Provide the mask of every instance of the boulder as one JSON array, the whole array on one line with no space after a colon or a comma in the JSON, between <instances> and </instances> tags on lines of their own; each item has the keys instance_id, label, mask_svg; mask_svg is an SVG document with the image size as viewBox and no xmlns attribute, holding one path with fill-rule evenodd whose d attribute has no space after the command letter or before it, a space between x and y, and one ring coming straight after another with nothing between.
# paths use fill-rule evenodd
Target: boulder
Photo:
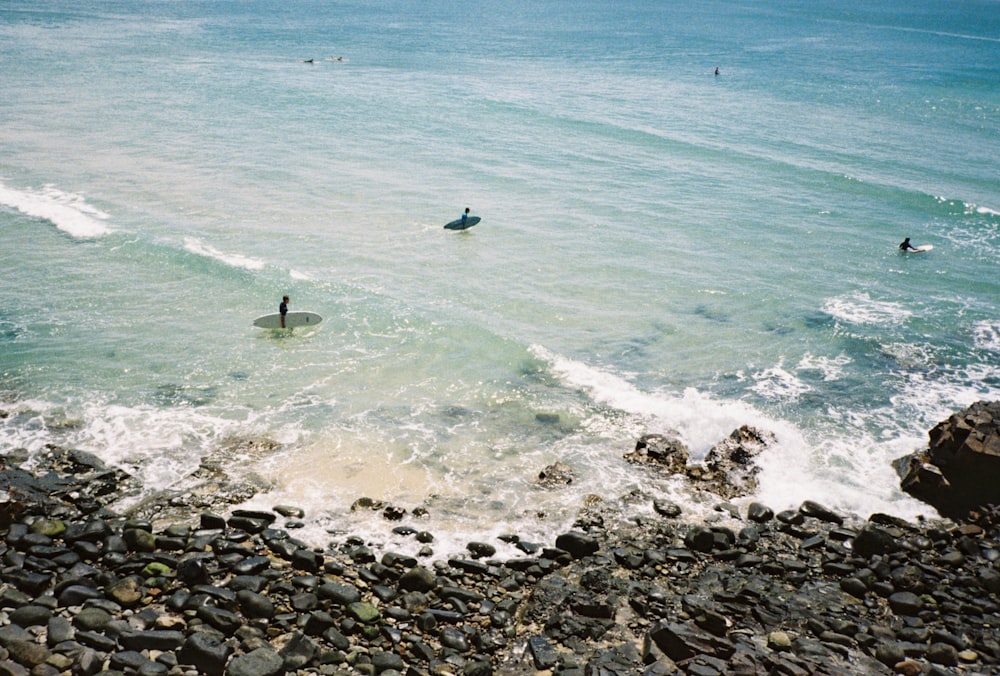
<instances>
[{"instance_id":1,"label":"boulder","mask_svg":"<svg viewBox=\"0 0 1000 676\"><path fill-rule=\"evenodd\" d=\"M929 433L929 444L927 448L897 461L896 466L902 477L901 489L934 507L944 516L961 517L980 506L1000 503L1000 401L989 402L979 401L935 426Z\"/></svg>"},{"instance_id":2,"label":"boulder","mask_svg":"<svg viewBox=\"0 0 1000 676\"><path fill-rule=\"evenodd\" d=\"M659 434L644 434L637 442L634 451L624 456L627 461L637 464L646 464L653 465L666 472L671 474L684 472L689 458L689 451L682 441L676 436Z\"/></svg>"},{"instance_id":3,"label":"boulder","mask_svg":"<svg viewBox=\"0 0 1000 676\"><path fill-rule=\"evenodd\" d=\"M775 441L774 435L745 424L731 433L729 437L714 446L706 456L704 466L693 466L687 469L687 476L708 490L727 499L751 495L757 491L759 485L757 477L760 469L755 460L756 456Z\"/></svg>"}]
</instances>

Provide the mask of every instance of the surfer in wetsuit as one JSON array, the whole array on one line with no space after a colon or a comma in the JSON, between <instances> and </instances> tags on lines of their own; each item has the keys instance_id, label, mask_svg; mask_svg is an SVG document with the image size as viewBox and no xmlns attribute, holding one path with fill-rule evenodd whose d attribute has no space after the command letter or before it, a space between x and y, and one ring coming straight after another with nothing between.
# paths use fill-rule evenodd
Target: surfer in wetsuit
<instances>
[{"instance_id":1,"label":"surfer in wetsuit","mask_svg":"<svg viewBox=\"0 0 1000 676\"><path fill-rule=\"evenodd\" d=\"M279 305L279 312L280 316L281 328L285 328L285 317L288 311L289 296L283 295L282 301Z\"/></svg>"},{"instance_id":2,"label":"surfer in wetsuit","mask_svg":"<svg viewBox=\"0 0 1000 676\"><path fill-rule=\"evenodd\" d=\"M899 249L904 252L909 251L917 251L917 248L911 245L910 241L910 237L906 237L903 242L899 245Z\"/></svg>"},{"instance_id":3,"label":"surfer in wetsuit","mask_svg":"<svg viewBox=\"0 0 1000 676\"><path fill-rule=\"evenodd\" d=\"M470 211L467 207L461 217L461 224L463 229L467 227L467 222L469 215Z\"/></svg>"}]
</instances>

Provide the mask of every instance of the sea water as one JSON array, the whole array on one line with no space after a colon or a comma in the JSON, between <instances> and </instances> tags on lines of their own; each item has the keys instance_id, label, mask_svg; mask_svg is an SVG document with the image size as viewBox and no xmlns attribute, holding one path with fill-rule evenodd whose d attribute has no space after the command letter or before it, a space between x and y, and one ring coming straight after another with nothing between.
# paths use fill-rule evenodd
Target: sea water
<instances>
[{"instance_id":1,"label":"sea water","mask_svg":"<svg viewBox=\"0 0 1000 676\"><path fill-rule=\"evenodd\" d=\"M693 519L712 507L671 480L655 480L622 460L642 433L674 431L688 444L694 461L743 423L774 433L777 442L763 453L760 500L779 510L809 499L851 513L934 514L901 492L890 461L926 444L926 430L961 407L1000 394L1000 4L987 0L877 4L828 0L757 2L341 2L78 2L9 0L0 9L0 452L42 453L48 443L84 449L138 477L151 492L178 486L204 462L266 486L248 506L290 503L306 508L307 535L321 545L340 533L384 533L379 514L349 511L359 496L430 513L417 524L455 545L512 531L546 540L570 526L586 495L612 500L633 490L678 501ZM282 295L326 318L319 327L283 333L253 329L252 318L275 310ZM557 460L572 467L574 482L558 491L538 488L537 472ZM464 233L442 229L468 206L483 222ZM934 250L906 256L896 246L906 236Z\"/></svg>"}]
</instances>

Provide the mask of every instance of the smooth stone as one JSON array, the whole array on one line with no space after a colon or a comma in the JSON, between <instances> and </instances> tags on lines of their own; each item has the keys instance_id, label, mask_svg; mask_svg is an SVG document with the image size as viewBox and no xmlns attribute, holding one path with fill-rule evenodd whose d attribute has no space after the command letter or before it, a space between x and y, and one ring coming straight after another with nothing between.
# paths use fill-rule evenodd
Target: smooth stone
<instances>
[{"instance_id":1,"label":"smooth stone","mask_svg":"<svg viewBox=\"0 0 1000 676\"><path fill-rule=\"evenodd\" d=\"M783 631L773 631L768 634L767 643L769 649L777 651L789 651L792 647L792 641L789 635Z\"/></svg>"},{"instance_id":2,"label":"smooth stone","mask_svg":"<svg viewBox=\"0 0 1000 676\"><path fill-rule=\"evenodd\" d=\"M16 609L9 614L9 618L11 622L19 626L26 628L34 626L46 625L52 616L52 611L45 607L33 604L29 604Z\"/></svg>"},{"instance_id":3,"label":"smooth stone","mask_svg":"<svg viewBox=\"0 0 1000 676\"><path fill-rule=\"evenodd\" d=\"M347 605L347 613L357 621L363 624L370 624L375 622L380 618L380 614L377 608L371 604L362 602L354 602Z\"/></svg>"},{"instance_id":4,"label":"smooth stone","mask_svg":"<svg viewBox=\"0 0 1000 676\"><path fill-rule=\"evenodd\" d=\"M275 676L284 671L284 658L270 647L260 647L246 654L235 657L228 663L226 671L227 676Z\"/></svg>"}]
</instances>

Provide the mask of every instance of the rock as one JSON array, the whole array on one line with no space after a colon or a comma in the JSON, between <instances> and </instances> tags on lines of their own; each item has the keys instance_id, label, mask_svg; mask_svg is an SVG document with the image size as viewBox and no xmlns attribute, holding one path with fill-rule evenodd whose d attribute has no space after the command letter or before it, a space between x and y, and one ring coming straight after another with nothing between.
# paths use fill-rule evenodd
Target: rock
<instances>
[{"instance_id":1,"label":"rock","mask_svg":"<svg viewBox=\"0 0 1000 676\"><path fill-rule=\"evenodd\" d=\"M928 448L897 463L897 470L902 470L901 486L903 490L935 507L944 516L961 516L982 505L1000 503L1000 401L980 401L940 423L930 431Z\"/></svg>"},{"instance_id":2,"label":"rock","mask_svg":"<svg viewBox=\"0 0 1000 676\"><path fill-rule=\"evenodd\" d=\"M728 499L750 495L756 491L759 486L757 476L760 470L755 461L756 456L775 441L773 434L761 431L749 426L742 426L736 430L727 438L712 448L705 457L704 467L688 467L687 476L714 493Z\"/></svg>"},{"instance_id":3,"label":"rock","mask_svg":"<svg viewBox=\"0 0 1000 676\"><path fill-rule=\"evenodd\" d=\"M799 510L803 515L838 525L839 526L843 524L844 520L842 516L823 506L813 501L806 501L800 506Z\"/></svg>"},{"instance_id":4,"label":"rock","mask_svg":"<svg viewBox=\"0 0 1000 676\"><path fill-rule=\"evenodd\" d=\"M599 550L600 546L597 540L591 536L578 532L569 532L558 536L555 543L557 548L569 553L574 558L578 559L595 553Z\"/></svg>"},{"instance_id":5,"label":"rock","mask_svg":"<svg viewBox=\"0 0 1000 676\"><path fill-rule=\"evenodd\" d=\"M905 660L892 665L894 672L902 676L919 676L923 671L921 663L911 659L909 660Z\"/></svg>"},{"instance_id":6,"label":"rock","mask_svg":"<svg viewBox=\"0 0 1000 676\"><path fill-rule=\"evenodd\" d=\"M300 632L295 632L289 641L279 652L283 662L283 669L287 672L303 668L310 664L316 657L318 649L314 641Z\"/></svg>"},{"instance_id":7,"label":"rock","mask_svg":"<svg viewBox=\"0 0 1000 676\"><path fill-rule=\"evenodd\" d=\"M624 456L627 461L634 463L652 465L669 474L683 473L689 458L689 450L677 436L668 436L660 434L645 434L637 441L634 451Z\"/></svg>"},{"instance_id":8,"label":"rock","mask_svg":"<svg viewBox=\"0 0 1000 676\"><path fill-rule=\"evenodd\" d=\"M233 649L218 637L205 632L192 633L187 637L182 648L178 653L178 658L182 664L189 664L195 666L200 672L214 676L223 673L226 663Z\"/></svg>"},{"instance_id":9,"label":"rock","mask_svg":"<svg viewBox=\"0 0 1000 676\"><path fill-rule=\"evenodd\" d=\"M50 652L46 647L31 641L14 640L6 644L6 649L12 659L16 662L24 666L33 667L43 663L49 658Z\"/></svg>"},{"instance_id":10,"label":"rock","mask_svg":"<svg viewBox=\"0 0 1000 676\"><path fill-rule=\"evenodd\" d=\"M575 478L572 468L565 464L560 462L556 462L543 468L538 475L538 482L542 487L551 488L571 484Z\"/></svg>"},{"instance_id":11,"label":"rock","mask_svg":"<svg viewBox=\"0 0 1000 676\"><path fill-rule=\"evenodd\" d=\"M317 593L320 598L328 600L337 605L346 605L361 601L361 593L354 585L336 582L329 582L322 585L318 588Z\"/></svg>"},{"instance_id":12,"label":"rock","mask_svg":"<svg viewBox=\"0 0 1000 676\"><path fill-rule=\"evenodd\" d=\"M883 556L897 551L899 547L897 538L884 529L867 523L856 535L852 543L852 549L857 556L864 558L875 556Z\"/></svg>"},{"instance_id":13,"label":"rock","mask_svg":"<svg viewBox=\"0 0 1000 676\"><path fill-rule=\"evenodd\" d=\"M379 650L373 653L371 657L373 667L375 667L376 673L380 674L389 670L394 670L400 673L405 671L406 666L401 656L391 652Z\"/></svg>"},{"instance_id":14,"label":"rock","mask_svg":"<svg viewBox=\"0 0 1000 676\"><path fill-rule=\"evenodd\" d=\"M958 663L958 652L955 647L946 643L938 642L930 645L926 654L928 661L946 666L956 666Z\"/></svg>"},{"instance_id":15,"label":"rock","mask_svg":"<svg viewBox=\"0 0 1000 676\"><path fill-rule=\"evenodd\" d=\"M490 544L481 542L469 542L466 547L474 559L478 559L482 558L491 557L496 554L496 547Z\"/></svg>"},{"instance_id":16,"label":"rock","mask_svg":"<svg viewBox=\"0 0 1000 676\"><path fill-rule=\"evenodd\" d=\"M144 596L145 591L142 584L142 580L136 576L128 576L117 581L106 587L106 591L107 597L124 607L132 607L140 603Z\"/></svg>"},{"instance_id":17,"label":"rock","mask_svg":"<svg viewBox=\"0 0 1000 676\"><path fill-rule=\"evenodd\" d=\"M791 639L787 633L782 631L773 631L768 634L767 643L769 649L777 651L786 651L791 650L792 644Z\"/></svg>"},{"instance_id":18,"label":"rock","mask_svg":"<svg viewBox=\"0 0 1000 676\"><path fill-rule=\"evenodd\" d=\"M534 636L528 639L528 647L531 652L535 668L539 670L549 670L553 668L557 665L559 657L558 653L548 640L541 636Z\"/></svg>"},{"instance_id":19,"label":"rock","mask_svg":"<svg viewBox=\"0 0 1000 676\"><path fill-rule=\"evenodd\" d=\"M73 624L78 628L87 631L95 631L99 632L103 631L108 624L113 618L111 614L102 608L94 607L85 607L73 619Z\"/></svg>"},{"instance_id":20,"label":"rock","mask_svg":"<svg viewBox=\"0 0 1000 676\"><path fill-rule=\"evenodd\" d=\"M678 505L674 503L665 501L658 499L654 499L653 504L654 511L658 514L667 518L678 518L682 513L682 508Z\"/></svg>"},{"instance_id":21,"label":"rock","mask_svg":"<svg viewBox=\"0 0 1000 676\"><path fill-rule=\"evenodd\" d=\"M774 518L774 511L759 502L752 502L748 507L747 516L748 520L758 523L766 523Z\"/></svg>"},{"instance_id":22,"label":"rock","mask_svg":"<svg viewBox=\"0 0 1000 676\"><path fill-rule=\"evenodd\" d=\"M284 659L269 646L256 649L246 654L234 657L229 663L226 669L227 676L275 676L284 671Z\"/></svg>"},{"instance_id":23,"label":"rock","mask_svg":"<svg viewBox=\"0 0 1000 676\"><path fill-rule=\"evenodd\" d=\"M413 591L426 592L432 590L436 584L436 577L433 572L422 566L414 566L399 577L398 584L399 589L406 591Z\"/></svg>"},{"instance_id":24,"label":"rock","mask_svg":"<svg viewBox=\"0 0 1000 676\"><path fill-rule=\"evenodd\" d=\"M122 536L130 551L141 552L153 552L156 548L156 539L154 535L147 530L138 528L131 528L124 530Z\"/></svg>"},{"instance_id":25,"label":"rock","mask_svg":"<svg viewBox=\"0 0 1000 676\"><path fill-rule=\"evenodd\" d=\"M47 625L52 615L52 611L45 607L33 604L29 604L16 609L9 614L9 618L12 623L24 628L41 625Z\"/></svg>"},{"instance_id":26,"label":"rock","mask_svg":"<svg viewBox=\"0 0 1000 676\"><path fill-rule=\"evenodd\" d=\"M698 655L720 656L724 659L733 653L732 645L706 632L686 624L664 620L659 622L650 630L649 635L653 642L672 660L676 662L690 659Z\"/></svg>"},{"instance_id":27,"label":"rock","mask_svg":"<svg viewBox=\"0 0 1000 676\"><path fill-rule=\"evenodd\" d=\"M265 595L246 589L242 589L236 592L237 600L241 611L247 618L256 618L269 619L275 616L275 606L272 600Z\"/></svg>"},{"instance_id":28,"label":"rock","mask_svg":"<svg viewBox=\"0 0 1000 676\"><path fill-rule=\"evenodd\" d=\"M896 614L906 616L915 616L922 610L923 604L919 596L911 592L896 592L889 597L888 601L891 608Z\"/></svg>"},{"instance_id":29,"label":"rock","mask_svg":"<svg viewBox=\"0 0 1000 676\"><path fill-rule=\"evenodd\" d=\"M359 602L355 602L347 605L346 609L349 615L362 624L370 624L375 622L380 619L380 614L377 608L373 605L369 603Z\"/></svg>"},{"instance_id":30,"label":"rock","mask_svg":"<svg viewBox=\"0 0 1000 676\"><path fill-rule=\"evenodd\" d=\"M447 648L454 650L460 653L468 652L470 648L468 640L462 631L454 627L449 626L442 629L439 637L442 645Z\"/></svg>"}]
</instances>

